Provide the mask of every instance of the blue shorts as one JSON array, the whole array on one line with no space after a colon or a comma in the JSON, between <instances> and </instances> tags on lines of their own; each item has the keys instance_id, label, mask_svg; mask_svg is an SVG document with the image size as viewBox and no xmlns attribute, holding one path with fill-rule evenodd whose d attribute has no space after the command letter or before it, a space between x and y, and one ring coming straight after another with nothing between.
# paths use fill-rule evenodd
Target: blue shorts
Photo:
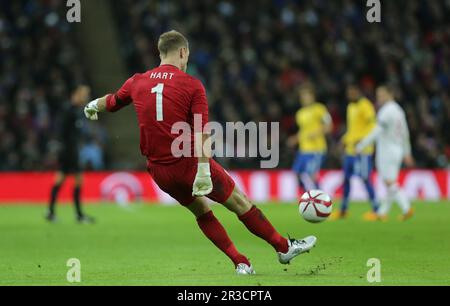
<instances>
[{"instance_id":1,"label":"blue shorts","mask_svg":"<svg viewBox=\"0 0 450 306\"><path fill-rule=\"evenodd\" d=\"M372 155L363 155L355 156L347 155L344 160L344 172L346 177L351 177L349 176L355 175L359 176L365 180L369 179L373 171L373 159Z\"/></svg>"},{"instance_id":2,"label":"blue shorts","mask_svg":"<svg viewBox=\"0 0 450 306\"><path fill-rule=\"evenodd\" d=\"M296 173L300 174L302 173L306 173L310 175L316 175L321 169L324 160L324 156L326 156L322 153L298 153L294 162L293 169Z\"/></svg>"}]
</instances>

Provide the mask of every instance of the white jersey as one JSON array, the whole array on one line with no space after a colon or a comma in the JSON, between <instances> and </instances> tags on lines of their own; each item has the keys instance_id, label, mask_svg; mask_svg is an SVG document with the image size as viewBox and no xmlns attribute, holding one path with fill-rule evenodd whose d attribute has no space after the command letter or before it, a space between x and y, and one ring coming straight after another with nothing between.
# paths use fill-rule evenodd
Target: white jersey
<instances>
[{"instance_id":1,"label":"white jersey","mask_svg":"<svg viewBox=\"0 0 450 306\"><path fill-rule=\"evenodd\" d=\"M379 111L377 117L378 125L381 129L380 133L376 136L377 154L379 156L385 157L392 156L402 158L411 153L410 136L405 113L399 104L394 101L391 101L384 104Z\"/></svg>"},{"instance_id":2,"label":"white jersey","mask_svg":"<svg viewBox=\"0 0 450 306\"><path fill-rule=\"evenodd\" d=\"M399 104L394 101L389 101L382 106L378 113L377 118L378 123L375 129L363 140L358 144L356 148L358 152L362 152L364 148L376 141L377 152L376 155L376 163L379 173L384 180L394 181L397 180L402 161L404 157L411 154L410 137L405 114Z\"/></svg>"}]
</instances>

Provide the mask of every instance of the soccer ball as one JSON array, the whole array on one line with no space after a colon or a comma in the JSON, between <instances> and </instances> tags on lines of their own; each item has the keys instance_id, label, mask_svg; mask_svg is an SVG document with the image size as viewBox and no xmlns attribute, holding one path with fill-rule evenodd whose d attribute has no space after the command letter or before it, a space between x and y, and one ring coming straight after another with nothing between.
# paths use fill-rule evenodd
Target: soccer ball
<instances>
[{"instance_id":1,"label":"soccer ball","mask_svg":"<svg viewBox=\"0 0 450 306\"><path fill-rule=\"evenodd\" d=\"M330 215L332 211L332 204L331 197L326 193L320 190L312 190L303 194L300 201L299 210L300 213L305 220L312 223L319 223L325 221Z\"/></svg>"}]
</instances>

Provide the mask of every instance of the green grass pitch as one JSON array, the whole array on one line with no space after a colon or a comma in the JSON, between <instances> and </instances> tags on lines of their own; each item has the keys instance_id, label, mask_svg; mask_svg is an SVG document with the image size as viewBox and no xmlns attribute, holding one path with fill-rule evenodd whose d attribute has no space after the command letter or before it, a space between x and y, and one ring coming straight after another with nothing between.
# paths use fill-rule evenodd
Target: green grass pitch
<instances>
[{"instance_id":1,"label":"green grass pitch","mask_svg":"<svg viewBox=\"0 0 450 306\"><path fill-rule=\"evenodd\" d=\"M302 255L287 266L280 265L271 247L248 232L235 216L220 206L213 206L214 213L223 223L239 250L250 258L257 272L255 277L236 277L231 262L207 240L202 235L190 213L182 207L170 207L139 205L126 209L107 203L86 207L87 212L98 218L98 225L79 225L75 223L72 206L59 206L59 223L49 225L42 219L46 208L33 206L0 206L0 285L70 285L66 279L68 269L66 265L68 258L78 258L81 262L81 285L327 285L372 285L367 282L367 259L378 258L381 262L381 285L450 285L450 202L437 203L414 203L418 213L415 218L404 224L396 220L398 210L393 211L391 220L387 223L366 223L361 220L361 215L368 209L367 205L352 205L349 221L327 222L318 225L308 224L299 217L296 205L264 205L260 206L279 231L299 238L312 234L318 237L317 247L309 254Z\"/></svg>"}]
</instances>

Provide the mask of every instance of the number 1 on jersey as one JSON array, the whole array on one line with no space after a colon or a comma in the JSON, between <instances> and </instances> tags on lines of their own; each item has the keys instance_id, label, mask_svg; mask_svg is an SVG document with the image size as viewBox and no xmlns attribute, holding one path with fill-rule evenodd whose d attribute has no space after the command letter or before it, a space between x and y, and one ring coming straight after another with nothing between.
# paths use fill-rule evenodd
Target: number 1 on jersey
<instances>
[{"instance_id":1,"label":"number 1 on jersey","mask_svg":"<svg viewBox=\"0 0 450 306\"><path fill-rule=\"evenodd\" d=\"M156 114L157 120L158 122L163 121L163 95L164 85L163 83L159 83L156 87L152 88L152 94L156 93Z\"/></svg>"}]
</instances>

